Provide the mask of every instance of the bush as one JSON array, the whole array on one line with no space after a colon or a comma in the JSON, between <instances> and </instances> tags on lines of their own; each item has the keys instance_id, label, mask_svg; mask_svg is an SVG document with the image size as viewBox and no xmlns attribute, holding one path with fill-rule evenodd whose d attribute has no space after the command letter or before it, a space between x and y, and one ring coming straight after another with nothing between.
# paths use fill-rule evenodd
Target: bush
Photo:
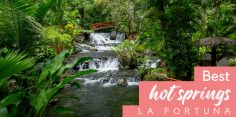
<instances>
[{"instance_id":1,"label":"bush","mask_svg":"<svg viewBox=\"0 0 236 117\"><path fill-rule=\"evenodd\" d=\"M62 52L64 50L69 49L73 49L73 46L74 42L73 37L69 34L65 33L65 29L58 26L49 26L51 27L44 28L43 31L43 39L40 43L40 44L36 49L35 47L34 54L35 58L39 61L42 61L46 59L50 59L54 57L58 54Z\"/></svg>"},{"instance_id":2,"label":"bush","mask_svg":"<svg viewBox=\"0 0 236 117\"><path fill-rule=\"evenodd\" d=\"M141 79L141 80L154 81L161 81L165 80L165 77L167 77L167 70L164 68L148 69L144 67L139 67L138 70L138 74Z\"/></svg>"},{"instance_id":3,"label":"bush","mask_svg":"<svg viewBox=\"0 0 236 117\"><path fill-rule=\"evenodd\" d=\"M138 52L138 47L139 45L135 42L130 42L129 40L125 40L121 45L115 47L115 50L118 55L118 57L121 63L124 67L125 69L136 68L141 61L142 61L143 57L140 56L143 56L139 53Z\"/></svg>"},{"instance_id":4,"label":"bush","mask_svg":"<svg viewBox=\"0 0 236 117\"><path fill-rule=\"evenodd\" d=\"M229 62L229 66L236 66L236 59L231 59Z\"/></svg>"},{"instance_id":5,"label":"bush","mask_svg":"<svg viewBox=\"0 0 236 117\"><path fill-rule=\"evenodd\" d=\"M52 48L58 53L59 53L66 49L72 49L73 47L73 39L71 35L66 33L64 33L64 29L59 27L53 26L49 27L44 30L45 37L45 40L44 40L47 44L48 45Z\"/></svg>"}]
</instances>

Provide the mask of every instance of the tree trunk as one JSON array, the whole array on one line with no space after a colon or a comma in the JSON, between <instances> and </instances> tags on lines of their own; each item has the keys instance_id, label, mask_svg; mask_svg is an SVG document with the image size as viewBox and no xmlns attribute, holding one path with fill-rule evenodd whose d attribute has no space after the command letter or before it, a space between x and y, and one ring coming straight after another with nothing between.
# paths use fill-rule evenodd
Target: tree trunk
<instances>
[{"instance_id":1,"label":"tree trunk","mask_svg":"<svg viewBox=\"0 0 236 117\"><path fill-rule=\"evenodd\" d=\"M217 47L215 45L213 48L212 46L211 59L211 66L216 66L216 53L217 55L216 51Z\"/></svg>"}]
</instances>

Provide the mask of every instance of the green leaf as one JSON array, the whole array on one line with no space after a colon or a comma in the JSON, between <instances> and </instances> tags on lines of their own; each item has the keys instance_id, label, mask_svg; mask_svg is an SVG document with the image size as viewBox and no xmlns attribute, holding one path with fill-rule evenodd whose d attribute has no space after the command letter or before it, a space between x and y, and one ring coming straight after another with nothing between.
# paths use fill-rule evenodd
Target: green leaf
<instances>
[{"instance_id":1,"label":"green leaf","mask_svg":"<svg viewBox=\"0 0 236 117\"><path fill-rule=\"evenodd\" d=\"M39 21L40 22L42 23L44 18L45 18L46 15L49 10L57 1L58 0L42 0L38 5L36 11L34 15L34 17L36 17Z\"/></svg>"},{"instance_id":2,"label":"green leaf","mask_svg":"<svg viewBox=\"0 0 236 117\"><path fill-rule=\"evenodd\" d=\"M26 55L25 55L21 53L15 52L11 52L4 58L0 58L0 79L6 78L14 74L27 69L33 66L34 64L34 60L31 58L26 58Z\"/></svg>"},{"instance_id":3,"label":"green leaf","mask_svg":"<svg viewBox=\"0 0 236 117\"><path fill-rule=\"evenodd\" d=\"M97 70L91 70L93 69L90 70L80 71L74 75L67 76L66 78L65 78L58 84L54 87L52 88L51 92L52 94L56 94L58 91L60 89L66 84L70 82L76 78L81 76L84 75L97 72Z\"/></svg>"},{"instance_id":4,"label":"green leaf","mask_svg":"<svg viewBox=\"0 0 236 117\"><path fill-rule=\"evenodd\" d=\"M19 93L15 93L8 96L1 101L1 103L5 106L7 106L13 104L18 104L22 99L25 95L25 93L21 92L17 92Z\"/></svg>"},{"instance_id":5,"label":"green leaf","mask_svg":"<svg viewBox=\"0 0 236 117\"><path fill-rule=\"evenodd\" d=\"M6 107L1 105L0 103L0 117L8 117L8 112Z\"/></svg>"},{"instance_id":6,"label":"green leaf","mask_svg":"<svg viewBox=\"0 0 236 117\"><path fill-rule=\"evenodd\" d=\"M73 75L69 76L62 80L62 85L64 85L68 83L74 79L81 76L88 74L97 72L97 70L89 69L91 70L86 70L77 72L75 75Z\"/></svg>"},{"instance_id":7,"label":"green leaf","mask_svg":"<svg viewBox=\"0 0 236 117\"><path fill-rule=\"evenodd\" d=\"M83 58L78 58L76 59L72 62L66 65L59 70L58 75L62 75L64 72L70 68L71 68L79 64L93 59L94 58L88 57L81 57Z\"/></svg>"},{"instance_id":8,"label":"green leaf","mask_svg":"<svg viewBox=\"0 0 236 117\"><path fill-rule=\"evenodd\" d=\"M72 86L76 86L76 88L80 88L80 86L81 88L80 83L76 82L72 82L71 84Z\"/></svg>"},{"instance_id":9,"label":"green leaf","mask_svg":"<svg viewBox=\"0 0 236 117\"><path fill-rule=\"evenodd\" d=\"M84 75L94 73L98 71L98 70L91 69L89 70L80 71L76 73L76 77L80 77Z\"/></svg>"},{"instance_id":10,"label":"green leaf","mask_svg":"<svg viewBox=\"0 0 236 117\"><path fill-rule=\"evenodd\" d=\"M58 114L63 114L74 113L74 109L67 107L57 106L53 111Z\"/></svg>"},{"instance_id":11,"label":"green leaf","mask_svg":"<svg viewBox=\"0 0 236 117\"><path fill-rule=\"evenodd\" d=\"M62 66L63 62L65 59L65 58L69 56L70 52L71 51L65 50L64 51L60 53L60 54L55 57L54 58L43 70L43 71L39 78L38 83L39 84L44 80L48 77L46 76L51 76L55 74Z\"/></svg>"}]
</instances>

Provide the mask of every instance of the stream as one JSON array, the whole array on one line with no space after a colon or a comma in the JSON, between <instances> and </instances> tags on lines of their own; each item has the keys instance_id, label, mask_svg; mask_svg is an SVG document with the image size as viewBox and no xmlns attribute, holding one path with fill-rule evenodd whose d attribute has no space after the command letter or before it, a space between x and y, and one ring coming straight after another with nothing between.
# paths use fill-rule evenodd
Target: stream
<instances>
[{"instance_id":1,"label":"stream","mask_svg":"<svg viewBox=\"0 0 236 117\"><path fill-rule=\"evenodd\" d=\"M111 38L111 33L91 33L89 37L89 44L81 44L77 43L76 46L80 51L76 56L90 56L94 58L93 60L76 66L77 70L95 69L99 72L92 74L87 75L76 79L76 82L79 82L81 86L79 89L71 86L66 86L62 93L65 96L69 96L73 98L67 98L59 99L59 105L67 107L73 108L75 112L71 114L62 115L52 115L58 117L63 116L70 117L122 117L122 105L138 105L138 79L135 70L121 70L122 66L120 63L116 54L113 50L113 47L122 43L125 39L125 33L117 33L115 37Z\"/></svg>"}]
</instances>

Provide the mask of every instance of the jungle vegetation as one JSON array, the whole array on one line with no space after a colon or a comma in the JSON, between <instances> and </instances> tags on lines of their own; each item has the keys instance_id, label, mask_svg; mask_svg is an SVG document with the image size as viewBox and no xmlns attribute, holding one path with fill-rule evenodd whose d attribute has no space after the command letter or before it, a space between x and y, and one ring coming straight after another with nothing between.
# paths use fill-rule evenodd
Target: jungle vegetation
<instances>
[{"instance_id":1,"label":"jungle vegetation","mask_svg":"<svg viewBox=\"0 0 236 117\"><path fill-rule=\"evenodd\" d=\"M89 57L79 58L69 63L65 64L64 60L70 55L74 53L75 36L79 35L83 35L85 31L91 30L92 23L105 22L114 22L115 26L111 31L124 32L128 35L136 35L134 39L127 40L115 49L121 59L127 60L126 69L133 68L138 69L141 80L156 80L159 75L180 80L193 80L193 67L200 64L202 58L206 53L211 51L211 48L197 44L199 40L209 37L222 37L236 41L236 7L235 0L0 0L0 100L0 117L10 116L13 117L19 116L26 117L43 117L50 106L50 101L58 94L65 84L69 83L75 78L90 73L96 72L96 70L81 71L74 73L69 73L69 69L78 64L93 59ZM217 52L216 61L228 55L235 56L236 50L235 45L230 46L222 44L217 45ZM160 68L152 69L138 66L145 61L147 53L161 60L163 64ZM71 110L62 107L52 108L70 112ZM231 59L229 65L235 66L236 59ZM13 83L13 87L9 87L11 83Z\"/></svg>"}]
</instances>

